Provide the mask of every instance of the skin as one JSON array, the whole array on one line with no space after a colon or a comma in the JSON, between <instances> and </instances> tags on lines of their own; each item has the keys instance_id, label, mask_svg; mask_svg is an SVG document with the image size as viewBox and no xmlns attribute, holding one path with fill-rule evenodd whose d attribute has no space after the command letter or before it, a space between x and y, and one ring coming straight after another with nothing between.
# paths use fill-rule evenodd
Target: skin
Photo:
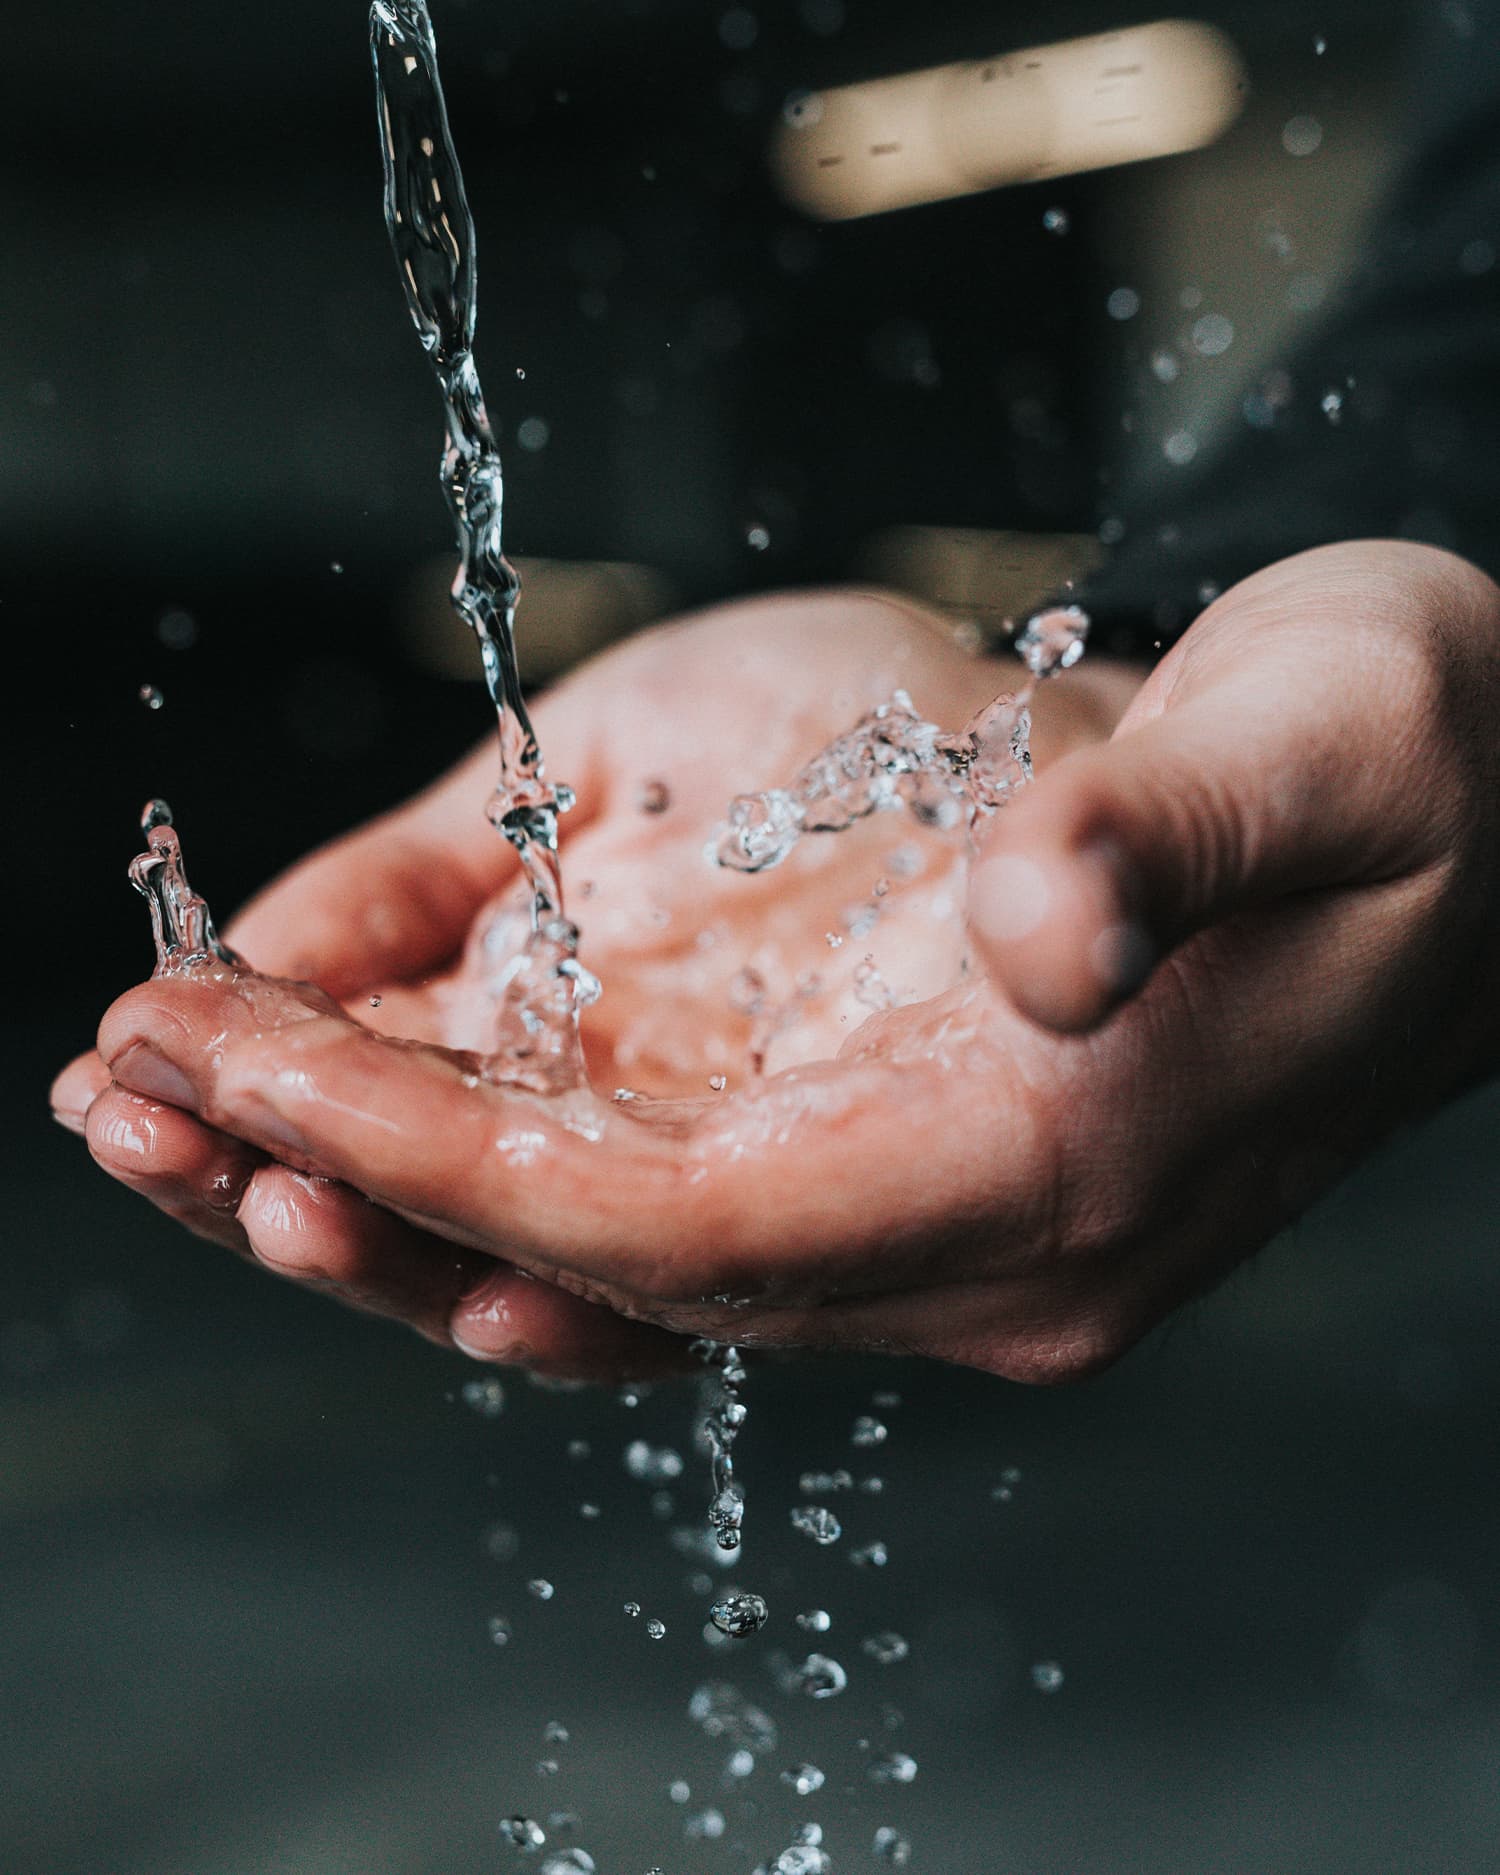
<instances>
[{"instance_id":1,"label":"skin","mask_svg":"<svg viewBox=\"0 0 1500 1875\"><path fill-rule=\"evenodd\" d=\"M1015 679L1015 663L971 659L906 605L868 595L789 596L727 608L640 638L588 666L542 702L537 725L553 771L580 789L563 844L587 961L608 987L584 1026L595 1086L641 1088L670 1104L548 1103L473 1079L485 1018L471 942L513 885L507 855L479 814L494 762L485 749L420 799L304 862L252 904L229 935L259 967L321 990L203 967L132 990L105 1015L97 1049L59 1077L52 1103L106 1170L205 1237L482 1358L579 1373L646 1372L677 1359L684 1333L771 1347L846 1347L923 1354L1034 1383L1076 1378L1114 1361L1161 1318L1252 1253L1386 1136L1494 1071L1499 1057L1500 591L1471 565L1427 548L1378 541L1324 549L1269 569L1220 599L1150 675L1089 661L1038 696L1038 783L989 824L966 886L947 846L927 835L921 877L893 888L875 932L831 950L824 938L918 831L892 814L805 843L781 870L751 879L707 868L702 847L732 792L773 785L900 684L929 718L953 728ZM729 1006L729 982L750 961L788 1002L797 976L818 968L829 986L775 1042L764 1080L746 1070L752 1025ZM852 964L871 954L901 1006L872 1014L848 993ZM643 784L661 779L672 797L665 813L642 812Z\"/></svg>"}]
</instances>

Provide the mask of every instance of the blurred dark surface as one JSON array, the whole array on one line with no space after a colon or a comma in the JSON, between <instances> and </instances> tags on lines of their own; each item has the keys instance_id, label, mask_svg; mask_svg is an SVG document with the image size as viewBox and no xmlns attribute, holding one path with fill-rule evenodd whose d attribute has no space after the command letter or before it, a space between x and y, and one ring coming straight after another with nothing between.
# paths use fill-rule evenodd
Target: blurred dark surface
<instances>
[{"instance_id":1,"label":"blurred dark surface","mask_svg":"<svg viewBox=\"0 0 1500 1875\"><path fill-rule=\"evenodd\" d=\"M752 1528L742 1575L772 1600L776 1622L729 1667L698 1638L704 1600L619 1455L639 1435L689 1449L691 1390L670 1387L637 1407L509 1385L506 1414L484 1422L454 1398L472 1369L232 1264L145 1212L45 1119L46 1078L150 960L144 915L123 881L142 799L173 800L200 888L224 908L304 848L408 792L485 726L478 689L415 674L395 630L397 592L448 539L435 477L439 422L384 246L360 4L202 10L177 1L141 10L74 4L9 16L0 187L10 258L0 318L0 611L14 660L11 731L37 901L11 900L27 968L13 1021L6 1275L0 1306L0 1866L10 1875L458 1875L512 1865L497 1819L569 1809L606 1875L747 1870L815 1816L839 1871L869 1867L877 1824L910 1834L914 1868L1072 1875L1477 1871L1500 1868L1497 1636L1495 1096L1477 1098L1393 1152L1238 1278L1100 1383L1043 1396L964 1375L819 1363L755 1373L744 1450ZM1121 454L1122 338L1101 312L1138 178L1125 171L820 232L776 204L760 163L767 129L789 91L1145 18L1095 4L906 7L880 0L760 8L755 46L730 53L714 7L478 5L440 8L452 109L482 231L481 359L508 449L512 538L522 550L655 567L689 600L847 574L860 542L885 523L1092 531ZM1383 97L1403 8L1214 5L1271 101L1336 114ZM781 1720L780 1748L739 1791L684 1715L694 1685L732 1676ZM825 1706L787 1700L765 1662L802 1641L792 1610L823 1603L852 1688ZM841 1498L851 1535L824 1554L788 1530L800 1470L841 1465L886 1476L884 1495ZM851 1452L848 1426L889 1385L905 1396L879 1453ZM922 1766L911 1788L872 1786L862 1761L899 1748ZM912 1640L910 1662L875 1669L858 1640L888 1626ZM775 1774L806 1757L830 1774L818 1798L796 1801ZM849 1548L880 1535L892 1552L884 1572L852 1570ZM684 1816L721 1807L723 1839L684 1841ZM620 1611L634 1597L669 1624L659 1647ZM515 1558L496 1562L481 1538L500 1519L519 1533ZM677 1520L699 1515L704 1483L691 1456ZM528 415L551 428L539 452L511 443ZM1066 242L1040 227L1053 199L1074 217ZM1052 1659L1067 1678L1046 1697L1028 1672ZM508 1648L487 1641L492 1613L515 1623Z\"/></svg>"}]
</instances>

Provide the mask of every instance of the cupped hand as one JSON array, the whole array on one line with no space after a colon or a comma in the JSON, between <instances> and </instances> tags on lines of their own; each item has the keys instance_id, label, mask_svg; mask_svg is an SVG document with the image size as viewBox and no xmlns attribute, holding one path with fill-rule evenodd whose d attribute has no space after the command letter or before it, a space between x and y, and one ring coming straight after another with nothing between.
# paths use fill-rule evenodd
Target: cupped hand
<instances>
[{"instance_id":1,"label":"cupped hand","mask_svg":"<svg viewBox=\"0 0 1500 1875\"><path fill-rule=\"evenodd\" d=\"M1129 681L1105 670L1073 695L1082 733L993 824L967 890L977 968L954 984L964 945L960 873L931 841L871 935L852 938L849 917L913 833L889 816L803 847L780 872L748 880L707 870L702 844L728 793L773 783L898 684L933 718L956 727L1005 677L878 601L783 601L729 612L628 646L557 692L540 724L555 774L582 783L567 859L592 964L610 985L588 1039L596 1077L678 1100L564 1108L472 1082L473 966L448 970L462 924L506 886L504 857L474 813L482 766L304 868L253 909L234 939L256 962L313 977L346 999L398 978L376 1015L400 1010L401 1043L290 989L246 991L217 969L154 982L115 1005L99 1038L114 1080L88 1111L95 1152L129 1165L113 1134L167 1128L176 1206L259 1254L256 1187L287 1209L287 1186L340 1212L341 1273L376 1304L491 1357L630 1364L654 1356L634 1322L759 1344L877 1347L925 1353L1025 1379L1068 1378L1115 1358L1168 1310L1251 1252L1387 1132L1495 1065L1499 596L1475 569L1424 548L1363 543L1306 556L1264 573L1219 601L1152 675L1109 740L1090 747L1085 726L1108 729ZM748 962L798 1014L759 1081L743 1066L752 1024L729 1005L729 979ZM869 1015L842 972L870 955L899 1006ZM77 1106L96 1081L80 1066L59 1087ZM808 971L833 980L799 997Z\"/></svg>"},{"instance_id":2,"label":"cupped hand","mask_svg":"<svg viewBox=\"0 0 1500 1875\"><path fill-rule=\"evenodd\" d=\"M851 994L853 969L872 948L851 938L843 956L827 943L870 899L886 848L927 877L892 898L876 948L918 984L949 981L962 940L952 846L887 823L875 843L812 843L768 884L718 872L705 859L706 838L734 792L774 782L904 684L940 722L956 724L1024 674L1014 659L978 660L957 650L944 626L898 600L856 593L746 603L655 631L597 661L542 701L536 716L551 772L577 789L580 803L562 824L571 913L585 926L585 959L608 983L583 1032L598 1087L705 1100L743 1087L761 1050L777 1064L832 1052L867 1012ZM642 1371L681 1359L682 1345L505 1264L503 1228L462 1249L441 1221L425 1229L366 1197L369 1181L333 1179L200 1101L164 1064L137 1053L116 1078L96 1053L72 1063L53 1088L54 1110L111 1174L196 1232L286 1276L408 1323L444 1344L457 1320L472 1351L558 1371ZM483 818L496 757L489 742L426 794L304 862L252 903L227 934L264 976L320 986L362 1030L483 1053L493 1019L485 938L519 943L528 914L512 853ZM1053 686L1037 716L1037 759L1109 733L1139 681L1133 671L1097 666ZM338 1007L290 987L204 969L141 993L170 997L190 983L195 1021L222 1004L230 1028L255 1033ZM764 1009L752 1015L732 979L747 968L760 974ZM946 895L949 916L935 921L928 907Z\"/></svg>"}]
</instances>

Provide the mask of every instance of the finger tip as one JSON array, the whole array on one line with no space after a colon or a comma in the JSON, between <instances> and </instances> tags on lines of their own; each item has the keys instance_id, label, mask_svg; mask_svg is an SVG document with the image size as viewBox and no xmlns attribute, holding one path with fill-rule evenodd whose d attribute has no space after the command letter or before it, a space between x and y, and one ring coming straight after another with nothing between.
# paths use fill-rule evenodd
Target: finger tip
<instances>
[{"instance_id":1,"label":"finger tip","mask_svg":"<svg viewBox=\"0 0 1500 1875\"><path fill-rule=\"evenodd\" d=\"M1103 1023L1148 977L1157 955L1145 926L1132 913L1116 853L1102 842L1079 849L1059 845L992 851L977 867L970 898L971 933L989 975L1020 1013L1041 1026L1065 1034L1085 1033Z\"/></svg>"}]
</instances>

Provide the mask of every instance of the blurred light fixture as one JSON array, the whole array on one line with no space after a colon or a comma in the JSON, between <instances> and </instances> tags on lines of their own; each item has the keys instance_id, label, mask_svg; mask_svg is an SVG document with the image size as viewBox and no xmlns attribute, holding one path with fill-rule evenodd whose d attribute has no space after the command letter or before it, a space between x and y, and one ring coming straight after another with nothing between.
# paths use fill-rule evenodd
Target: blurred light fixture
<instances>
[{"instance_id":1,"label":"blurred light fixture","mask_svg":"<svg viewBox=\"0 0 1500 1875\"><path fill-rule=\"evenodd\" d=\"M1012 184L1041 180L1198 149L1216 140L1240 115L1247 90L1244 68L1232 42L1216 28L1192 21L1166 21L982 61L945 66L804 96L789 103L771 149L773 167L785 197L819 220L845 220Z\"/></svg>"},{"instance_id":2,"label":"blurred light fixture","mask_svg":"<svg viewBox=\"0 0 1500 1875\"><path fill-rule=\"evenodd\" d=\"M516 639L522 677L534 683L557 676L588 656L671 611L676 598L668 581L650 568L621 562L579 562L523 557L515 561L524 586ZM446 557L424 564L412 577L399 608L400 637L416 665L438 676L474 680L480 673L473 637L450 607L453 561Z\"/></svg>"},{"instance_id":3,"label":"blurred light fixture","mask_svg":"<svg viewBox=\"0 0 1500 1875\"><path fill-rule=\"evenodd\" d=\"M884 530L865 543L857 557L856 573L935 606L958 625L977 627L981 639L998 639L1006 627L1096 568L1104 555L1095 535L1047 534L921 526L899 526Z\"/></svg>"}]
</instances>

